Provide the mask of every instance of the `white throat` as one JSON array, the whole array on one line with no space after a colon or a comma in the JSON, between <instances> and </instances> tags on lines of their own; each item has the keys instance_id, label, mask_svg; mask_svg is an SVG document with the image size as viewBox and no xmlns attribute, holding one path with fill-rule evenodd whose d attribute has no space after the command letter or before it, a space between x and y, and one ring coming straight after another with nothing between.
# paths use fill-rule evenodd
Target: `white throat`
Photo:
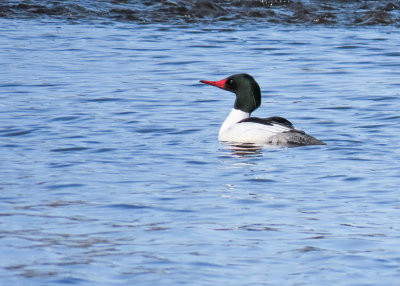
<instances>
[{"instance_id":1,"label":"white throat","mask_svg":"<svg viewBox=\"0 0 400 286\"><path fill-rule=\"evenodd\" d=\"M242 120L250 117L250 113L249 113L233 108L223 123L220 129L219 133L219 137L221 137L221 134L238 122Z\"/></svg>"}]
</instances>

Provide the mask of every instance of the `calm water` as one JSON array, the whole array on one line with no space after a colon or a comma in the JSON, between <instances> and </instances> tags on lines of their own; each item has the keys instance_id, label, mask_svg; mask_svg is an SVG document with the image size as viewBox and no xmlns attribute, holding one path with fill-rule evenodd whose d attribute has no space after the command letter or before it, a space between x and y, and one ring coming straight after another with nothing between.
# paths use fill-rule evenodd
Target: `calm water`
<instances>
[{"instance_id":1,"label":"calm water","mask_svg":"<svg viewBox=\"0 0 400 286\"><path fill-rule=\"evenodd\" d=\"M2 159L0 165L0 285L7 285L292 285L396 285L400 279L399 112L400 76L400 29L392 26L342 27L220 23L177 26L172 24L100 23L68 23L55 19L0 19L0 152ZM233 95L198 83L199 79L217 80L238 72L248 72L256 78L263 92L263 103L255 116L284 116L298 127L326 142L327 146L291 148L265 148L246 152L217 142L218 128L233 105Z\"/></svg>"}]
</instances>

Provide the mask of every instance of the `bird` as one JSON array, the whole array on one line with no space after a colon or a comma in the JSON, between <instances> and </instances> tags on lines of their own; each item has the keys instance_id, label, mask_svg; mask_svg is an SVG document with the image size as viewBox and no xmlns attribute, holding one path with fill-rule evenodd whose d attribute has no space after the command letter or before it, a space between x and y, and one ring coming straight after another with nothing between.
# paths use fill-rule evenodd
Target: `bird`
<instances>
[{"instance_id":1,"label":"bird","mask_svg":"<svg viewBox=\"0 0 400 286\"><path fill-rule=\"evenodd\" d=\"M275 116L267 118L251 117L252 112L256 110L261 104L261 91L259 85L252 76L246 73L235 74L221 80L217 81L200 80L201 83L217 87L227 91L233 92L236 96L233 108L221 126L218 137L219 141L234 143L291 146L324 145L326 144L301 130L296 129L290 121L284 118Z\"/></svg>"}]
</instances>

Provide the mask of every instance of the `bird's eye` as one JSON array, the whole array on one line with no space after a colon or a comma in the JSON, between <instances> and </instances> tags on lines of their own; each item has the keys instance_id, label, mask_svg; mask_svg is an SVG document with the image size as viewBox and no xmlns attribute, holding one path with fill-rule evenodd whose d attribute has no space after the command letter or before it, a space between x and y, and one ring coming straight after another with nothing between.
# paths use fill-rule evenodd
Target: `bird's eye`
<instances>
[{"instance_id":1,"label":"bird's eye","mask_svg":"<svg viewBox=\"0 0 400 286\"><path fill-rule=\"evenodd\" d=\"M233 79L229 79L227 82L228 85L233 85L234 81Z\"/></svg>"}]
</instances>

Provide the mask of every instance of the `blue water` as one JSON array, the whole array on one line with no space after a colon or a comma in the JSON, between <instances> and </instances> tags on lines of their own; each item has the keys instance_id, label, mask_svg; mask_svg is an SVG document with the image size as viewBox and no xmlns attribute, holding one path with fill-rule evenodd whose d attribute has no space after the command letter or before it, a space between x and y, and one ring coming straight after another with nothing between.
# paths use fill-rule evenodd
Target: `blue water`
<instances>
[{"instance_id":1,"label":"blue water","mask_svg":"<svg viewBox=\"0 0 400 286\"><path fill-rule=\"evenodd\" d=\"M133 23L67 23L56 20L22 20L0 19L0 217L0 285L396 285L400 278L400 190L399 147L400 29L395 27L349 27L205 24L178 26L167 24L138 25ZM291 148L265 148L247 151L217 141L219 127L233 105L233 94L200 84L199 79L218 80L237 72L247 72L255 77L262 89L263 105L253 114L261 117L282 116L328 145Z\"/></svg>"}]
</instances>

